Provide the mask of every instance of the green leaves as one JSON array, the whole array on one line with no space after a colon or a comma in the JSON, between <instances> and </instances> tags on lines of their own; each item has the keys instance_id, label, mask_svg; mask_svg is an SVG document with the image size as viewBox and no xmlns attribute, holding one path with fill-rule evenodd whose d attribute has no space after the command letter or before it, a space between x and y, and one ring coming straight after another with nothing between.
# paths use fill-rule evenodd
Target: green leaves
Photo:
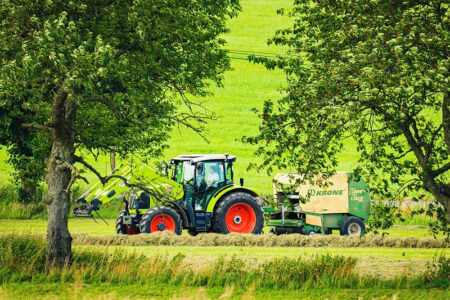
<instances>
[{"instance_id":1,"label":"green leaves","mask_svg":"<svg viewBox=\"0 0 450 300\"><path fill-rule=\"evenodd\" d=\"M16 120L19 129L24 124L49 125L51 110L57 91L63 86L68 95L67 101L74 104L77 112L73 133L74 147L82 153L108 153L112 150L123 156L140 153L147 157L160 155L174 125L185 125L199 132L210 115L193 99L204 96L209 83L221 84L223 72L230 67L229 60L222 48L224 41L219 37L227 31L225 20L235 16L240 8L237 0L187 0L91 1L31 1L16 0L0 2L0 99L2 144L13 145L20 143L20 136L10 129L10 120ZM47 133L28 128L23 130L33 140L52 144ZM19 151L13 155L24 154Z\"/></svg>"}]
</instances>

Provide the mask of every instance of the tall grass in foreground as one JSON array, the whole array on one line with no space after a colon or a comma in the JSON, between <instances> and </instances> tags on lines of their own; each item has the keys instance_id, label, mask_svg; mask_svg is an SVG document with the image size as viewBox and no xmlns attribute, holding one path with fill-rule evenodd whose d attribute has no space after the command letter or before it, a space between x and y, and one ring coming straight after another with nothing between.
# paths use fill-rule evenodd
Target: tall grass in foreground
<instances>
[{"instance_id":1,"label":"tall grass in foreground","mask_svg":"<svg viewBox=\"0 0 450 300\"><path fill-rule=\"evenodd\" d=\"M414 278L403 277L390 280L359 276L354 271L357 260L350 257L326 255L318 255L307 258L278 258L261 262L248 262L236 257L221 257L212 264L197 266L186 260L184 255L179 254L171 258L167 256L148 257L135 255L128 255L119 251L109 254L98 251L78 251L74 253L74 265L70 268L51 270L48 274L44 272L45 254L45 241L38 237L6 235L0 237L0 284L21 282L44 283L122 284L167 284L197 287L217 287L227 286L283 289L316 288L418 288L429 287L448 288L450 273L448 266L450 259L445 257L439 259L438 264L430 265L424 275Z\"/></svg>"}]
</instances>

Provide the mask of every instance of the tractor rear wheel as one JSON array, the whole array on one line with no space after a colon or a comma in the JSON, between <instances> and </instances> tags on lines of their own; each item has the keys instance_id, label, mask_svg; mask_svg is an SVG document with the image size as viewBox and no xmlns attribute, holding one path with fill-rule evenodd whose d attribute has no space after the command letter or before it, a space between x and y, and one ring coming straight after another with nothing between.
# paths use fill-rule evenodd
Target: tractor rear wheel
<instances>
[{"instance_id":1,"label":"tractor rear wheel","mask_svg":"<svg viewBox=\"0 0 450 300\"><path fill-rule=\"evenodd\" d=\"M181 217L179 215L173 208L166 206L160 205L152 208L143 214L140 224L140 231L144 233L151 233L159 231L170 231L176 233L177 235L181 235L183 226L182 225Z\"/></svg>"},{"instance_id":2,"label":"tractor rear wheel","mask_svg":"<svg viewBox=\"0 0 450 300\"><path fill-rule=\"evenodd\" d=\"M352 216L353 217L349 217L342 222L340 226L340 235L357 236L362 235L365 231L365 227L364 223L360 218Z\"/></svg>"},{"instance_id":3,"label":"tractor rear wheel","mask_svg":"<svg viewBox=\"0 0 450 300\"><path fill-rule=\"evenodd\" d=\"M127 234L127 231L125 226L123 223L123 218L126 214L126 211L124 210L120 212L116 220L115 225L117 234Z\"/></svg>"},{"instance_id":4,"label":"tractor rear wheel","mask_svg":"<svg viewBox=\"0 0 450 300\"><path fill-rule=\"evenodd\" d=\"M226 196L221 202L220 202L215 210L213 217L213 228L215 232L225 234L233 232L247 234L258 234L262 233L264 222L263 210L254 197L247 193L241 192L236 192Z\"/></svg>"}]
</instances>

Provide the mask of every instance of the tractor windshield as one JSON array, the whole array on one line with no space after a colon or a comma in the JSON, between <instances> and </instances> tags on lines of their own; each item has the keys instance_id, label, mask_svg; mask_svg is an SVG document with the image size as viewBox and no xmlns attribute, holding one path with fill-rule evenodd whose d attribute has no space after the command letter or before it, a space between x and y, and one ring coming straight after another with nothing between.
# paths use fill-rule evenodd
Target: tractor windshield
<instances>
[{"instance_id":1,"label":"tractor windshield","mask_svg":"<svg viewBox=\"0 0 450 300\"><path fill-rule=\"evenodd\" d=\"M224 176L224 167L222 162L211 161L209 162L197 163L196 172L196 186L198 190L202 190L207 187L217 187L221 185L225 181Z\"/></svg>"}]
</instances>

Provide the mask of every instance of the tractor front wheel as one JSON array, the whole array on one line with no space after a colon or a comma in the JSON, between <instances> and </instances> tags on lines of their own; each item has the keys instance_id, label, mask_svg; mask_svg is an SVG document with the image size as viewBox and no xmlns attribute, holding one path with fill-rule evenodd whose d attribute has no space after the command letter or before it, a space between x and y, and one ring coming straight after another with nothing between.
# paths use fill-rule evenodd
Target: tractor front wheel
<instances>
[{"instance_id":1,"label":"tractor front wheel","mask_svg":"<svg viewBox=\"0 0 450 300\"><path fill-rule=\"evenodd\" d=\"M156 206L148 210L142 217L140 224L140 231L144 233L151 233L159 231L170 231L175 233L180 236L183 228L181 218L177 212L173 208L166 206L160 206Z\"/></svg>"},{"instance_id":2,"label":"tractor front wheel","mask_svg":"<svg viewBox=\"0 0 450 300\"><path fill-rule=\"evenodd\" d=\"M254 234L261 234L264 224L264 218L262 209L254 197L247 193L241 192L236 192L225 197L218 205L214 213L213 220L213 227L215 232L225 234L231 233Z\"/></svg>"},{"instance_id":3,"label":"tractor front wheel","mask_svg":"<svg viewBox=\"0 0 450 300\"><path fill-rule=\"evenodd\" d=\"M116 220L116 221L115 225L117 234L127 234L127 231L125 226L123 223L123 218L126 214L126 211L124 210L120 212Z\"/></svg>"}]
</instances>

